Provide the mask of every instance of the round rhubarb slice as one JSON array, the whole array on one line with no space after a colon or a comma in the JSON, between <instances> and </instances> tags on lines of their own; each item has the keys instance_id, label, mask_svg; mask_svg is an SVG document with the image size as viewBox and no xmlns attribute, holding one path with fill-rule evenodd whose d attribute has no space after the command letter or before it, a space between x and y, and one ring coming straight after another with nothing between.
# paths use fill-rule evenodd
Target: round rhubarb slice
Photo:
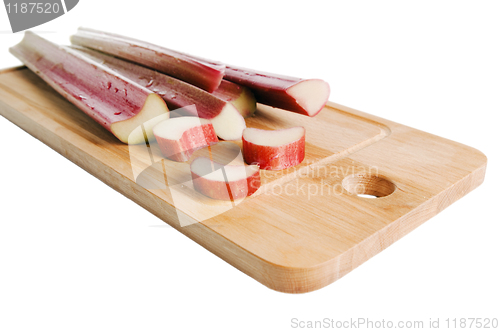
<instances>
[{"instance_id":1,"label":"round rhubarb slice","mask_svg":"<svg viewBox=\"0 0 500 332\"><path fill-rule=\"evenodd\" d=\"M219 200L235 200L244 198L251 195L257 191L261 184L260 177L259 166L255 165L226 165L215 162L205 157L200 157L193 160L191 164L191 172L194 188L199 192L211 198Z\"/></svg>"},{"instance_id":2,"label":"round rhubarb slice","mask_svg":"<svg viewBox=\"0 0 500 332\"><path fill-rule=\"evenodd\" d=\"M158 123L152 130L163 156L168 159L181 162L188 161L194 151L218 142L218 139L211 122L205 119L194 117L186 116L184 117L171 118Z\"/></svg>"},{"instance_id":3,"label":"round rhubarb slice","mask_svg":"<svg viewBox=\"0 0 500 332\"><path fill-rule=\"evenodd\" d=\"M292 128L277 130L265 130L253 128L246 128L243 133L243 154L245 162L249 164L258 164L262 170L280 170L295 166L301 163L305 156L305 127L294 127Z\"/></svg>"}]
</instances>

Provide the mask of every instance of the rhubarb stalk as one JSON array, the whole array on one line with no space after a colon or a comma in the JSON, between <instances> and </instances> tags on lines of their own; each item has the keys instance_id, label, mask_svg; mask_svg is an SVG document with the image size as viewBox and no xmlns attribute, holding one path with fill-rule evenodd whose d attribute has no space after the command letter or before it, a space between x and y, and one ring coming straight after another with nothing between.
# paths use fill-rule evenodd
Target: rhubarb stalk
<instances>
[{"instance_id":1,"label":"rhubarb stalk","mask_svg":"<svg viewBox=\"0 0 500 332\"><path fill-rule=\"evenodd\" d=\"M312 117L318 114L327 103L330 93L330 88L328 83L320 79L304 79L258 71L251 69L243 68L218 62L187 54L184 54L186 57L214 65L220 65L225 67L224 79L245 87L249 88L253 93L257 102L270 106L275 107L305 115Z\"/></svg>"},{"instance_id":2,"label":"rhubarb stalk","mask_svg":"<svg viewBox=\"0 0 500 332\"><path fill-rule=\"evenodd\" d=\"M33 33L28 31L21 42L10 49L11 53L17 57L30 69L37 74L53 88L84 112L117 137L120 141L130 144L136 144L144 142L145 135L152 138L152 127L157 123L169 117L168 109L164 101L155 93L114 72L98 63L66 47L57 45Z\"/></svg>"},{"instance_id":3,"label":"rhubarb stalk","mask_svg":"<svg viewBox=\"0 0 500 332\"><path fill-rule=\"evenodd\" d=\"M249 88L255 96L257 102L270 106L275 107L305 115L312 117L318 114L327 103L330 93L330 88L328 83L320 79L304 79L275 74L257 71L252 69L243 68L222 63L187 54L183 54L193 60L203 61L211 64L225 66L224 79L245 87Z\"/></svg>"},{"instance_id":4,"label":"rhubarb stalk","mask_svg":"<svg viewBox=\"0 0 500 332\"><path fill-rule=\"evenodd\" d=\"M159 71L199 87L209 92L215 91L218 87L224 75L225 66L220 64L210 64L203 61L192 58L186 55L166 48L131 38L101 31L85 28L79 28L76 34L70 37L73 44L91 48L97 50L134 62Z\"/></svg>"}]
</instances>

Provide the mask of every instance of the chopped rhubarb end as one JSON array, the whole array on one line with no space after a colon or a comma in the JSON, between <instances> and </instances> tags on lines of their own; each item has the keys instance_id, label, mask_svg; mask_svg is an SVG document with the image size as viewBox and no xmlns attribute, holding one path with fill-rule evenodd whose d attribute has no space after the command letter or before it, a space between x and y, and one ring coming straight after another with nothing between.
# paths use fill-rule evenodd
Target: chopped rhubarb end
<instances>
[{"instance_id":1,"label":"chopped rhubarb end","mask_svg":"<svg viewBox=\"0 0 500 332\"><path fill-rule=\"evenodd\" d=\"M223 79L218 89L213 92L213 95L232 104L244 118L248 118L254 114L256 110L256 100L254 94L248 88Z\"/></svg>"},{"instance_id":2,"label":"chopped rhubarb end","mask_svg":"<svg viewBox=\"0 0 500 332\"><path fill-rule=\"evenodd\" d=\"M325 81L318 79L311 79L307 80L303 80L287 89L287 94L294 98L299 106L303 108L307 115L312 117L319 113L323 108L328 100L330 93L330 87Z\"/></svg>"},{"instance_id":3,"label":"chopped rhubarb end","mask_svg":"<svg viewBox=\"0 0 500 332\"><path fill-rule=\"evenodd\" d=\"M111 124L111 132L121 141L128 144L138 144L145 143L145 139L154 137L152 129L158 123L169 118L169 113L165 111L166 107L163 99L152 92L147 98L140 112L135 116L129 119Z\"/></svg>"},{"instance_id":4,"label":"chopped rhubarb end","mask_svg":"<svg viewBox=\"0 0 500 332\"><path fill-rule=\"evenodd\" d=\"M228 103L222 110L219 114L210 120L214 128L216 133L219 138L226 140L240 140L242 136L243 131L246 127L245 121L241 114L237 111L235 107Z\"/></svg>"}]
</instances>

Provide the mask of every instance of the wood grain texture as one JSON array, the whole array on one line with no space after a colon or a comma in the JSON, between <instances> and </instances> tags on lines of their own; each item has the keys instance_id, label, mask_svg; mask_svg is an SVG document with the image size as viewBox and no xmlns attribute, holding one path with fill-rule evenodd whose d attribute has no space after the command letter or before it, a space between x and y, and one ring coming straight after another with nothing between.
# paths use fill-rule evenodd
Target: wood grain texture
<instances>
[{"instance_id":1,"label":"wood grain texture","mask_svg":"<svg viewBox=\"0 0 500 332\"><path fill-rule=\"evenodd\" d=\"M170 162L162 159L153 143L149 150L139 147L133 151L60 96L40 79L24 67L0 71L0 114L107 184L128 197L204 247L268 287L282 292L299 293L320 289L343 276L481 184L484 178L487 160L482 153L470 147L330 102L317 117L311 118L259 105L256 117L247 120L247 126L268 129L276 129L300 125L306 127L306 158L302 164L282 172L262 171L263 188L250 198L231 203L212 200L192 190L185 172L187 164ZM356 195L364 193L383 197L367 198ZM142 171L138 178L133 166Z\"/></svg>"}]
</instances>

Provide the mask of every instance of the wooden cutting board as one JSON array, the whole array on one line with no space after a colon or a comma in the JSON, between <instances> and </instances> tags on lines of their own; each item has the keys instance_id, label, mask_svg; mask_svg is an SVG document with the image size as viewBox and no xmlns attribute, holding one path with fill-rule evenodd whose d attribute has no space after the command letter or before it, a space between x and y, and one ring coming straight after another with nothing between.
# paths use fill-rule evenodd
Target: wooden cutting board
<instances>
[{"instance_id":1,"label":"wooden cutting board","mask_svg":"<svg viewBox=\"0 0 500 332\"><path fill-rule=\"evenodd\" d=\"M461 144L330 102L318 116L311 118L260 105L254 118L247 119L247 127L275 129L300 125L306 128L306 158L302 164L284 171L261 171L262 187L252 197L234 202L217 201L196 193L191 184L188 164L171 162L162 158L155 144L130 147L121 143L112 135L72 105L25 67L0 70L0 114L104 182L140 205L221 258L268 287L282 292L299 293L313 291L332 283L400 238L481 184L484 178L487 160L481 152ZM214 154L239 154L238 143L225 142L212 150Z\"/></svg>"}]
</instances>

